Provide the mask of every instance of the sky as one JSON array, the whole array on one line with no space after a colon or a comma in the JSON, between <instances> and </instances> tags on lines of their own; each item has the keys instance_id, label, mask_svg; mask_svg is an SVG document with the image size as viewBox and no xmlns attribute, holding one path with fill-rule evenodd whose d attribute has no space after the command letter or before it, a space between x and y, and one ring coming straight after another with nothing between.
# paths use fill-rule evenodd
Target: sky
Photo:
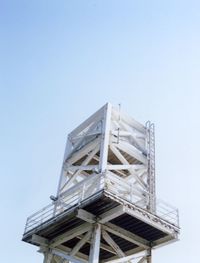
<instances>
[{"instance_id":1,"label":"sky","mask_svg":"<svg viewBox=\"0 0 200 263\"><path fill-rule=\"evenodd\" d=\"M123 110L142 123L151 120L156 125L156 182L157 196L179 208L181 229L180 241L153 251L153 263L174 263L196 262L199 257L199 192L200 178L199 174L200 124L199 118L200 106L200 15L200 2L193 0L150 1L146 0L47 0L26 1L22 0L0 0L0 151L1 201L1 234L0 245L2 262L38 263L43 261L43 256L36 252L37 248L21 241L26 218L50 202L49 196L56 193L67 134L85 119L108 101L115 105L121 103Z\"/></svg>"}]
</instances>

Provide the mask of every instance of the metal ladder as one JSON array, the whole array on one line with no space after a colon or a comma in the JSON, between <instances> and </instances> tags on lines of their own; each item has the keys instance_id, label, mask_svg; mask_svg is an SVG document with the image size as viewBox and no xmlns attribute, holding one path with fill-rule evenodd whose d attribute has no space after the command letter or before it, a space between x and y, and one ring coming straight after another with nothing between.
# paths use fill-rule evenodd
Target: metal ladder
<instances>
[{"instance_id":1,"label":"metal ladder","mask_svg":"<svg viewBox=\"0 0 200 263\"><path fill-rule=\"evenodd\" d=\"M148 167L148 177L149 195L150 193L149 200L149 208L151 212L155 212L156 208L156 204L155 181L155 127L153 122L152 124L149 120L146 124L147 142L147 149Z\"/></svg>"}]
</instances>

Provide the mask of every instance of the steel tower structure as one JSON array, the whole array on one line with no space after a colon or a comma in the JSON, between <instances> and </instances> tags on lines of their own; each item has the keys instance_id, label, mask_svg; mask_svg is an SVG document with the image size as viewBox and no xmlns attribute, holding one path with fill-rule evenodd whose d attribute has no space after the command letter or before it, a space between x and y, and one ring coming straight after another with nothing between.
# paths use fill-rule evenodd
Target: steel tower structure
<instances>
[{"instance_id":1,"label":"steel tower structure","mask_svg":"<svg viewBox=\"0 0 200 263\"><path fill-rule=\"evenodd\" d=\"M69 262L82 263L88 262L93 263L103 262L112 263L131 262L144 263L151 263L151 249L178 240L179 230L178 210L164 202L156 198L155 185L155 160L154 125L148 121L144 126L108 103L70 133L68 138L56 197L51 196L52 203L31 216L27 220L23 237L23 241L39 246L39 252L44 253L44 263L65 263Z\"/></svg>"}]
</instances>

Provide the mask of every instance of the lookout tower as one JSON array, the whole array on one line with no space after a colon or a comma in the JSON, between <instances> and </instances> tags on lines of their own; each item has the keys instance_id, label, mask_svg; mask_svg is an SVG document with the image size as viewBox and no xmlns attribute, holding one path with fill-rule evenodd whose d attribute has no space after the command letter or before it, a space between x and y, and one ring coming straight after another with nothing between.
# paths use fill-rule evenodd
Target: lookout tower
<instances>
[{"instance_id":1,"label":"lookout tower","mask_svg":"<svg viewBox=\"0 0 200 263\"><path fill-rule=\"evenodd\" d=\"M44 253L44 263L65 263L69 262L82 263L99 263L144 262L151 263L151 249L178 240L179 229L178 210L157 198L155 190L155 159L154 136L154 125L148 121L144 126L108 103L90 117L70 133L68 137L56 196L51 196L52 203L27 218L23 240L39 247L39 252Z\"/></svg>"}]
</instances>

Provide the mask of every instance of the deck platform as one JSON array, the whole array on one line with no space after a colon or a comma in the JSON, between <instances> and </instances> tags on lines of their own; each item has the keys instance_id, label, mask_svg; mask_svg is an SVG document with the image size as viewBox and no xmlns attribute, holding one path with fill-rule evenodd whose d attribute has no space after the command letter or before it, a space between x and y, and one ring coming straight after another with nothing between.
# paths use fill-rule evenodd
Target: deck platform
<instances>
[{"instance_id":1,"label":"deck platform","mask_svg":"<svg viewBox=\"0 0 200 263\"><path fill-rule=\"evenodd\" d=\"M58 206L56 207L60 212L55 212L56 203L40 211L28 219L26 229L23 237L23 241L40 246L36 237L40 237L45 239L49 246L60 246L67 252L71 251L75 245L79 242L85 232L89 230L95 222L100 223L103 229L107 231L111 237L126 255L131 255L147 249L149 247L153 248L177 240L179 232L178 222L171 222L167 218L167 213L162 217L151 213L139 206L127 200L123 197L120 197L110 190L108 186L105 189L105 174L101 177L95 178L84 183L90 185L94 181L98 184L102 184L102 188L81 200L79 198L70 206L65 209ZM111 259L116 256L116 252L110 249L102 238L100 250L100 261ZM80 249L79 253L83 259L87 260L90 248L90 243L88 242ZM68 200L72 200L77 190L81 196L80 188L83 187L83 183L74 190L72 196L69 198L71 191L64 194L68 196ZM45 219L50 210L53 213ZM104 178L104 184L100 181ZM67 198L63 195L63 199ZM167 212L172 214L172 211Z\"/></svg>"}]
</instances>

